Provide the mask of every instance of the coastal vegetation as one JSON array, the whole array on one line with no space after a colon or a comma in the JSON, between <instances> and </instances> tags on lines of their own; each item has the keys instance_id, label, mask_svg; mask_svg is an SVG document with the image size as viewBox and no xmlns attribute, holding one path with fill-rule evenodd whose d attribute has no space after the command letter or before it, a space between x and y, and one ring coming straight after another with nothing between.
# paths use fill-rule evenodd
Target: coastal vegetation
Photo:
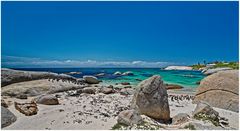
<instances>
[{"instance_id":1,"label":"coastal vegetation","mask_svg":"<svg viewBox=\"0 0 240 131\"><path fill-rule=\"evenodd\" d=\"M214 61L216 62L210 62L206 64L207 63L200 64L202 63L194 64L196 65L191 65L191 67L195 70L197 70L208 67L211 68L219 68L228 67L234 69L239 69L239 63L237 62L226 62L222 61L224 62Z\"/></svg>"}]
</instances>

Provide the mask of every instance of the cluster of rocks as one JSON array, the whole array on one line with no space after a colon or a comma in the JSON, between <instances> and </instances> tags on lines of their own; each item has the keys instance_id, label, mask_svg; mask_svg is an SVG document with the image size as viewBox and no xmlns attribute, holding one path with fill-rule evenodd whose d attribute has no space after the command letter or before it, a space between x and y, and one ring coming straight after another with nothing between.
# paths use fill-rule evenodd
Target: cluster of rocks
<instances>
[{"instance_id":1,"label":"cluster of rocks","mask_svg":"<svg viewBox=\"0 0 240 131\"><path fill-rule=\"evenodd\" d=\"M139 128L139 124L146 128L146 121L144 121L143 116L146 116L152 119L151 121L155 121L155 124L150 124L153 125L147 128L150 129L157 129L161 128L166 129L174 128L179 129L188 128L206 129L210 128L217 129L217 128L224 129L228 129L228 120L224 118L219 116L219 113L212 108L206 101L202 101L198 102L196 107L191 116L185 113L180 113L170 118L170 112L169 108L168 97L173 101L184 100L194 100L194 96L184 95L177 96L175 95L170 95L168 96L165 85L162 80L160 76L153 76L148 79L143 81L137 86L137 90L135 93L131 102L131 109L121 112L118 117L118 124L115 125L114 128L123 129L146 129L144 128ZM189 121L195 120L204 121L213 124L210 127L202 125L198 123L193 123ZM171 124L168 126L162 125L162 123L166 123ZM213 102L216 98L211 98ZM199 126L194 127L194 124ZM233 77L236 78L236 76ZM154 126L154 128L151 127Z\"/></svg>"},{"instance_id":2,"label":"cluster of rocks","mask_svg":"<svg viewBox=\"0 0 240 131\"><path fill-rule=\"evenodd\" d=\"M135 75L130 71L129 71L122 73L119 71L118 71L114 73L114 75L119 76L130 76Z\"/></svg>"}]
</instances>

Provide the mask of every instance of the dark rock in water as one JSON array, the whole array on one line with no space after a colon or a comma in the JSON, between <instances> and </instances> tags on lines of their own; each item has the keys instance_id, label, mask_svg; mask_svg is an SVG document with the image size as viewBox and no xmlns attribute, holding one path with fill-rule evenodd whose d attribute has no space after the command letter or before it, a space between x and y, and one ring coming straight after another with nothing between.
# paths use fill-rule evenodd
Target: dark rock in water
<instances>
[{"instance_id":1,"label":"dark rock in water","mask_svg":"<svg viewBox=\"0 0 240 131\"><path fill-rule=\"evenodd\" d=\"M141 74L142 76L149 77L153 76L153 74Z\"/></svg>"},{"instance_id":2,"label":"dark rock in water","mask_svg":"<svg viewBox=\"0 0 240 131\"><path fill-rule=\"evenodd\" d=\"M211 105L211 106L220 108L233 111L235 112L239 112L239 71L237 70L228 70L224 71L220 71L204 78L201 82L197 89L197 91L193 103L197 103L201 101L205 101Z\"/></svg>"},{"instance_id":3,"label":"dark rock in water","mask_svg":"<svg viewBox=\"0 0 240 131\"><path fill-rule=\"evenodd\" d=\"M138 81L142 81L143 80L137 78L134 80Z\"/></svg>"},{"instance_id":4,"label":"dark rock in water","mask_svg":"<svg viewBox=\"0 0 240 131\"><path fill-rule=\"evenodd\" d=\"M141 124L143 122L142 118L138 112L134 110L126 110L121 112L120 112L118 116L118 119L117 120L119 124L122 124L130 126L130 125L137 124Z\"/></svg>"},{"instance_id":5,"label":"dark rock in water","mask_svg":"<svg viewBox=\"0 0 240 131\"><path fill-rule=\"evenodd\" d=\"M202 81L197 81L196 84L200 85L200 82Z\"/></svg>"},{"instance_id":6,"label":"dark rock in water","mask_svg":"<svg viewBox=\"0 0 240 131\"><path fill-rule=\"evenodd\" d=\"M170 118L170 113L168 101L168 96L166 88L162 81L160 76L156 75L155 75L139 83L137 87L136 88L137 90L135 94L134 95L132 102L132 107L133 109L137 109L140 113L148 116L152 118L160 120L164 122L169 122Z\"/></svg>"},{"instance_id":7,"label":"dark rock in water","mask_svg":"<svg viewBox=\"0 0 240 131\"><path fill-rule=\"evenodd\" d=\"M173 116L172 120L172 124L175 125L182 124L188 122L190 120L190 116L188 114L184 113L180 113L178 114L174 116Z\"/></svg>"},{"instance_id":8,"label":"dark rock in water","mask_svg":"<svg viewBox=\"0 0 240 131\"><path fill-rule=\"evenodd\" d=\"M130 83L128 82L123 82L120 84L125 85L130 85Z\"/></svg>"},{"instance_id":9,"label":"dark rock in water","mask_svg":"<svg viewBox=\"0 0 240 131\"><path fill-rule=\"evenodd\" d=\"M27 99L27 95L25 94L20 94L16 96L16 98L21 99Z\"/></svg>"},{"instance_id":10,"label":"dark rock in water","mask_svg":"<svg viewBox=\"0 0 240 131\"><path fill-rule=\"evenodd\" d=\"M43 95L41 96L40 96L35 99L36 101L36 103L48 105L58 105L59 103L58 98L56 96L52 95Z\"/></svg>"},{"instance_id":11,"label":"dark rock in water","mask_svg":"<svg viewBox=\"0 0 240 131\"><path fill-rule=\"evenodd\" d=\"M11 112L6 108L2 106L1 107L1 128L3 128L10 125L16 121L17 119L17 117Z\"/></svg>"},{"instance_id":12,"label":"dark rock in water","mask_svg":"<svg viewBox=\"0 0 240 131\"><path fill-rule=\"evenodd\" d=\"M27 103L19 103L15 102L14 104L16 109L17 110L22 113L26 115L27 116L29 116L37 114L38 110L37 105L35 102Z\"/></svg>"},{"instance_id":13,"label":"dark rock in water","mask_svg":"<svg viewBox=\"0 0 240 131\"><path fill-rule=\"evenodd\" d=\"M8 106L4 100L2 98L1 100L1 106L6 107L4 108L8 108Z\"/></svg>"},{"instance_id":14,"label":"dark rock in water","mask_svg":"<svg viewBox=\"0 0 240 131\"><path fill-rule=\"evenodd\" d=\"M182 89L183 87L179 85L173 84L166 84L166 88L167 90L174 89Z\"/></svg>"}]
</instances>

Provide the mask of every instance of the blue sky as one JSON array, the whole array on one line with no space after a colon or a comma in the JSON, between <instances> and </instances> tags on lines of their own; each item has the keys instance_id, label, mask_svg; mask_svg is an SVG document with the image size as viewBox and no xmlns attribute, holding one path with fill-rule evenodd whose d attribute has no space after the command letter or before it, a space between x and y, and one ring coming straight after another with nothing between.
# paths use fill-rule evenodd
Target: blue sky
<instances>
[{"instance_id":1,"label":"blue sky","mask_svg":"<svg viewBox=\"0 0 240 131\"><path fill-rule=\"evenodd\" d=\"M156 67L170 65L178 65L193 64L204 60L209 61L221 60L230 61L238 61L238 2L215 2L204 1L200 2L2 2L2 44L1 48L2 52L2 66L7 67L81 67L97 66Z\"/></svg>"}]
</instances>

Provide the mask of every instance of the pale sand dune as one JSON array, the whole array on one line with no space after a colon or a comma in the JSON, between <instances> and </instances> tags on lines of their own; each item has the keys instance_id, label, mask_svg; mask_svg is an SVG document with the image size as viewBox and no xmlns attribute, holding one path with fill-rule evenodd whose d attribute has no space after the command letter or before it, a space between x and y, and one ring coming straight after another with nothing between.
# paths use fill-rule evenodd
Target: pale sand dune
<instances>
[{"instance_id":1,"label":"pale sand dune","mask_svg":"<svg viewBox=\"0 0 240 131\"><path fill-rule=\"evenodd\" d=\"M81 94L80 97L70 97L66 96L66 93L57 93L61 95L60 101L60 105L44 105L38 104L39 111L38 111L37 115L30 116L26 116L20 113L15 109L13 103L9 108L18 118L16 122L9 126L2 129L23 129L21 130L28 129L90 129L94 130L107 129L111 129L113 125L117 124L117 111L122 110L126 110L133 96L129 96L125 97L117 93L115 94L105 95L101 93L93 95L85 94ZM196 105L191 103L191 101L172 102L170 99L169 101L171 117L179 113L186 113L191 115L196 106ZM231 127L238 129L238 121L239 113L234 112L216 108L215 109L219 112L220 116L227 118ZM18 102L29 101L33 98L28 98L28 100L21 100L13 98L8 98L4 101L16 101ZM111 116L106 118L104 115L100 115L101 113L105 113ZM83 122L74 122L77 120L81 120ZM60 112L59 109L63 109L65 111ZM98 118L93 117L97 116Z\"/></svg>"}]
</instances>

